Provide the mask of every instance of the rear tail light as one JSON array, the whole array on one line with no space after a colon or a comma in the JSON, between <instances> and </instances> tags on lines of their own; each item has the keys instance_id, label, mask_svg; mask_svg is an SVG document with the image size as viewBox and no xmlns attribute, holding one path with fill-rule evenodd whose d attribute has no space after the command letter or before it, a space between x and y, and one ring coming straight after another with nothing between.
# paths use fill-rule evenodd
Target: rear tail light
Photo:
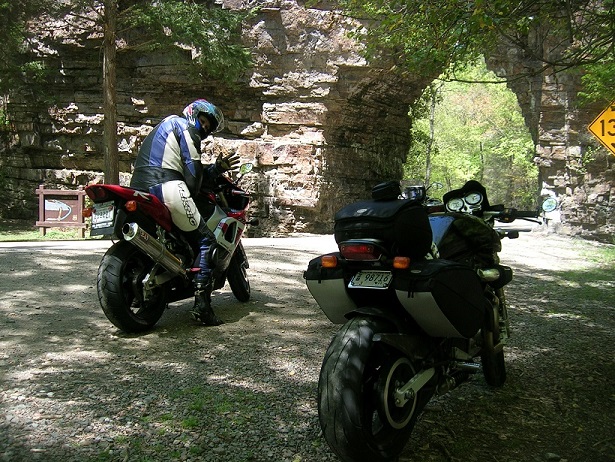
<instances>
[{"instance_id":1,"label":"rear tail light","mask_svg":"<svg viewBox=\"0 0 615 462\"><path fill-rule=\"evenodd\" d=\"M84 218L88 218L92 216L93 212L93 208L89 207L90 208L84 208L82 211L82 215Z\"/></svg>"},{"instance_id":2,"label":"rear tail light","mask_svg":"<svg viewBox=\"0 0 615 462\"><path fill-rule=\"evenodd\" d=\"M363 243L340 244L340 252L343 257L348 260L374 261L379 260L382 254L380 250L375 245Z\"/></svg>"}]
</instances>

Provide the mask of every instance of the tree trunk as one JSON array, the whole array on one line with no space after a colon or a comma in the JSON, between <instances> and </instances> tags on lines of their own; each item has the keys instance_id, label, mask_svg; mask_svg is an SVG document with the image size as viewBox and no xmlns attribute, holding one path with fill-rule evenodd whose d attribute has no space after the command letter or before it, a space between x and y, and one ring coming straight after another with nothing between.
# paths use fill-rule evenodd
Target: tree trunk
<instances>
[{"instance_id":1,"label":"tree trunk","mask_svg":"<svg viewBox=\"0 0 615 462\"><path fill-rule=\"evenodd\" d=\"M103 88L104 130L103 134L104 154L104 182L107 184L119 184L119 159L117 137L116 89L116 46L115 42L116 30L117 0L104 0L104 33L103 56Z\"/></svg>"},{"instance_id":2,"label":"tree trunk","mask_svg":"<svg viewBox=\"0 0 615 462\"><path fill-rule=\"evenodd\" d=\"M431 175L431 168L432 162L431 162L434 140L435 142L435 112L437 104L437 99L441 86L434 87L432 84L433 91L431 96L430 105L429 125L430 129L430 134L426 152L426 167L425 178L424 182L425 186L429 186L431 183L430 179Z\"/></svg>"},{"instance_id":3,"label":"tree trunk","mask_svg":"<svg viewBox=\"0 0 615 462\"><path fill-rule=\"evenodd\" d=\"M478 178L477 180L482 183L484 179L485 163L485 158L483 150L483 145L482 140L479 144L479 155L480 169L478 174Z\"/></svg>"}]
</instances>

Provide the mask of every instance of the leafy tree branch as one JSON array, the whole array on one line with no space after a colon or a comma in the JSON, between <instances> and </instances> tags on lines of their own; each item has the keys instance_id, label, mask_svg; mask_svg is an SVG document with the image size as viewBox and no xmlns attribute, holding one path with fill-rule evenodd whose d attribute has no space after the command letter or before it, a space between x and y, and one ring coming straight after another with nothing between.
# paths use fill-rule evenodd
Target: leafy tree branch
<instances>
[{"instance_id":1,"label":"leafy tree branch","mask_svg":"<svg viewBox=\"0 0 615 462\"><path fill-rule=\"evenodd\" d=\"M594 87L606 88L609 82L602 80L606 72L598 72L602 66L610 69L615 58L615 0L520 0L477 0L470 2L459 0L395 0L340 0L349 14L362 18L368 26L353 35L365 40L367 57L375 61L382 53L383 47L388 47L388 55L393 55L398 65L420 75L437 75L442 71L454 72L458 66L491 52L499 44L504 43L517 48L523 53L526 61L535 61L535 66L527 70L527 75L536 75L545 72L560 72L590 66L595 75L588 73L583 82ZM603 98L615 97L615 90L611 89ZM593 93L587 93L587 97L599 97Z\"/></svg>"}]
</instances>

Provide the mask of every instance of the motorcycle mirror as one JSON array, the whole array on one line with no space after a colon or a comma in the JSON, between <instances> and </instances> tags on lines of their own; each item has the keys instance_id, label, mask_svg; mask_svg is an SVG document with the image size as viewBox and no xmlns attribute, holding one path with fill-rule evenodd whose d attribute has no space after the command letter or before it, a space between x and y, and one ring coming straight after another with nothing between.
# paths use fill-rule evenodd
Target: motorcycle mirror
<instances>
[{"instance_id":1,"label":"motorcycle mirror","mask_svg":"<svg viewBox=\"0 0 615 462\"><path fill-rule=\"evenodd\" d=\"M541 207L544 212L550 212L554 211L557 207L558 203L556 199L552 197L548 197L542 202L542 206Z\"/></svg>"},{"instance_id":2,"label":"motorcycle mirror","mask_svg":"<svg viewBox=\"0 0 615 462\"><path fill-rule=\"evenodd\" d=\"M421 201L425 198L426 194L426 190L424 186L408 186L403 190L402 196L406 199Z\"/></svg>"},{"instance_id":3,"label":"motorcycle mirror","mask_svg":"<svg viewBox=\"0 0 615 462\"><path fill-rule=\"evenodd\" d=\"M253 164L251 163L245 163L240 166L239 173L242 175L244 175L252 171L253 167Z\"/></svg>"},{"instance_id":4,"label":"motorcycle mirror","mask_svg":"<svg viewBox=\"0 0 615 462\"><path fill-rule=\"evenodd\" d=\"M433 189L434 190L439 190L444 188L444 185L440 182L433 182L428 186L427 190Z\"/></svg>"}]
</instances>

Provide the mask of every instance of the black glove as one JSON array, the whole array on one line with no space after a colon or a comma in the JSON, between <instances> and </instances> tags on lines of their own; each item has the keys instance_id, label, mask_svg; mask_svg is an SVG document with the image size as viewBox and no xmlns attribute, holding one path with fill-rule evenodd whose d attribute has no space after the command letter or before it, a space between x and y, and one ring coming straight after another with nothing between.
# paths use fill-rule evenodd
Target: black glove
<instances>
[{"instance_id":1,"label":"black glove","mask_svg":"<svg viewBox=\"0 0 615 462\"><path fill-rule=\"evenodd\" d=\"M219 173L223 173L226 171L236 169L240 163L240 159L238 154L234 153L224 157L220 154L217 159L215 163L217 169Z\"/></svg>"}]
</instances>

